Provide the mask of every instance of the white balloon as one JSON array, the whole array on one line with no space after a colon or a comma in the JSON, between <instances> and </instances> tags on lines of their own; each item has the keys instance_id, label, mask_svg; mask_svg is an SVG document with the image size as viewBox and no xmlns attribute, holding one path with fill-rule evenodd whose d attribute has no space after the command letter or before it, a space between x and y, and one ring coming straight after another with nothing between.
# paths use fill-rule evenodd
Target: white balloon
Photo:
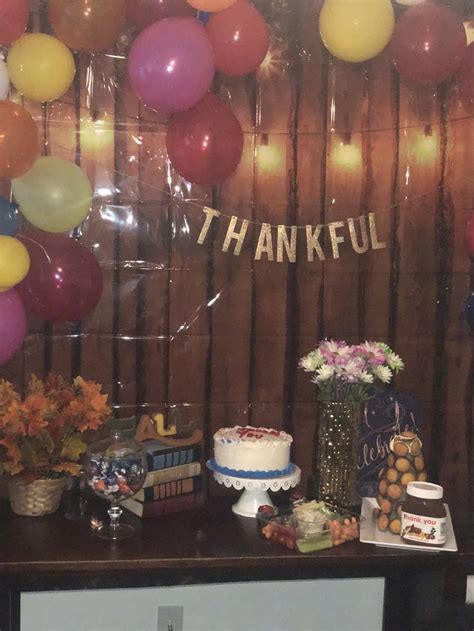
<instances>
[{"instance_id":1,"label":"white balloon","mask_svg":"<svg viewBox=\"0 0 474 631\"><path fill-rule=\"evenodd\" d=\"M8 97L9 91L9 77L6 64L1 58L0 60L0 100L4 100Z\"/></svg>"}]
</instances>

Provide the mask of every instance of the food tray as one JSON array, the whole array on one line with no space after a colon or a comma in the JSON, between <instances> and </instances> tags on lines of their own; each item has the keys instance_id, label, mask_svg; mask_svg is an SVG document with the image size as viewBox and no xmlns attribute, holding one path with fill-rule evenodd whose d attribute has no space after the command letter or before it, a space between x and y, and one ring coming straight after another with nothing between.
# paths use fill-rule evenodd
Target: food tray
<instances>
[{"instance_id":1,"label":"food tray","mask_svg":"<svg viewBox=\"0 0 474 631\"><path fill-rule=\"evenodd\" d=\"M406 543L399 535L395 535L387 531L380 531L377 526L372 516L374 509L378 508L377 499L365 497L362 501L362 507L363 523L361 528L360 537L361 542L374 544L378 546L403 549L407 551L412 551L419 550L425 552L435 553L440 552L456 552L458 549L448 505L445 504L447 515L446 533L447 537L446 543L443 547L439 548Z\"/></svg>"},{"instance_id":2,"label":"food tray","mask_svg":"<svg viewBox=\"0 0 474 631\"><path fill-rule=\"evenodd\" d=\"M361 516L348 510L338 508L326 503L321 502L317 505L321 507L313 512L311 509L301 511L302 505L297 505L292 509L270 516L260 511L257 514L258 527L261 534L264 538L276 541L291 549L296 549L303 553L313 552L325 549L350 541L359 539Z\"/></svg>"}]
</instances>

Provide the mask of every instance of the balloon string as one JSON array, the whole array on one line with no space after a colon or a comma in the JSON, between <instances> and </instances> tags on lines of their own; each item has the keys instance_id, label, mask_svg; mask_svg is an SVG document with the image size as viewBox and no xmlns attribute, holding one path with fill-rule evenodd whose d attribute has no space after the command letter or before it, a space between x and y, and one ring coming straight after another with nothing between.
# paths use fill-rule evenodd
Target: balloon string
<instances>
[{"instance_id":1,"label":"balloon string","mask_svg":"<svg viewBox=\"0 0 474 631\"><path fill-rule=\"evenodd\" d=\"M43 245L34 239L31 238L22 233L18 235L23 239L29 241L34 244L38 246L42 251L47 259L49 263L52 263L51 259L47 251Z\"/></svg>"}]
</instances>

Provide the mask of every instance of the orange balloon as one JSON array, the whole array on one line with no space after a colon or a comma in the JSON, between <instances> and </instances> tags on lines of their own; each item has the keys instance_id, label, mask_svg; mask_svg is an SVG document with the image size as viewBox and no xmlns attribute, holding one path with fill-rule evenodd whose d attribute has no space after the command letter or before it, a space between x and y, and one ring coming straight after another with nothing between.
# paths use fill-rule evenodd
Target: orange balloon
<instances>
[{"instance_id":1,"label":"orange balloon","mask_svg":"<svg viewBox=\"0 0 474 631\"><path fill-rule=\"evenodd\" d=\"M0 177L11 179L19 177L28 171L33 165L39 153L39 134L37 126L29 112L21 106L9 101L0 101Z\"/></svg>"},{"instance_id":2,"label":"orange balloon","mask_svg":"<svg viewBox=\"0 0 474 631\"><path fill-rule=\"evenodd\" d=\"M200 11L207 12L218 12L228 8L237 1L235 0L187 0L190 5L194 8Z\"/></svg>"},{"instance_id":3,"label":"orange balloon","mask_svg":"<svg viewBox=\"0 0 474 631\"><path fill-rule=\"evenodd\" d=\"M55 35L67 46L74 50L92 53L110 48L118 38L125 23L125 0L48 0L48 18Z\"/></svg>"}]
</instances>

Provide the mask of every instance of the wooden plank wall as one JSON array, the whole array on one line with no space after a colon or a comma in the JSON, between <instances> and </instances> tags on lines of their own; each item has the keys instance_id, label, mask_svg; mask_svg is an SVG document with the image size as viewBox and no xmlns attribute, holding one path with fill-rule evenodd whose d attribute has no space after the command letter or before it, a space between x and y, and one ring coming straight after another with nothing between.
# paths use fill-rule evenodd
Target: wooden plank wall
<instances>
[{"instance_id":1,"label":"wooden plank wall","mask_svg":"<svg viewBox=\"0 0 474 631\"><path fill-rule=\"evenodd\" d=\"M330 58L317 35L317 4L312 0L262 0L257 3L272 27L272 65L244 78L215 77L214 91L230 104L243 126L245 142L243 159L235 174L218 188L190 188L170 169L165 152L166 121L137 102L126 81L126 36L109 55L76 57L78 72L73 88L61 101L43 107L26 102L41 127L44 152L77 161L94 182L96 197L91 215L75 235L96 252L104 273L104 293L97 310L81 323L52 326L30 318L29 336L23 350L1 372L20 386L31 371L43 375L51 368L69 377L79 373L103 383L119 416L158 410L176 410L205 429L206 455L210 454L213 432L222 425L251 423L285 428L295 436L294 458L303 468L305 481L311 471L313 435L315 430L315 392L306 374L297 369L298 359L325 336L343 337L352 342L364 339L386 340L408 364L396 386L418 393L424 408L424 442L432 476L445 484L453 503L472 495L472 339L462 311L473 282L471 264L463 245L464 222L473 204L474 117L460 105L450 85L416 90L400 84L386 53L369 63L353 67ZM255 222L307 225L342 220L375 210L379 235L388 248L356 256L346 241L337 260L332 260L327 236L323 240L327 261L307 263L303 229L299 231L298 260L293 264L253 259L259 228L252 224L240 257L221 252L228 221L223 218L213 227L204 246L197 245L204 204ZM47 30L43 1L32 2L31 28ZM97 119L108 129L98 141L92 130ZM349 143L350 159L341 158ZM90 90L91 67L95 90ZM223 491L211 484L211 493Z\"/></svg>"}]
</instances>

